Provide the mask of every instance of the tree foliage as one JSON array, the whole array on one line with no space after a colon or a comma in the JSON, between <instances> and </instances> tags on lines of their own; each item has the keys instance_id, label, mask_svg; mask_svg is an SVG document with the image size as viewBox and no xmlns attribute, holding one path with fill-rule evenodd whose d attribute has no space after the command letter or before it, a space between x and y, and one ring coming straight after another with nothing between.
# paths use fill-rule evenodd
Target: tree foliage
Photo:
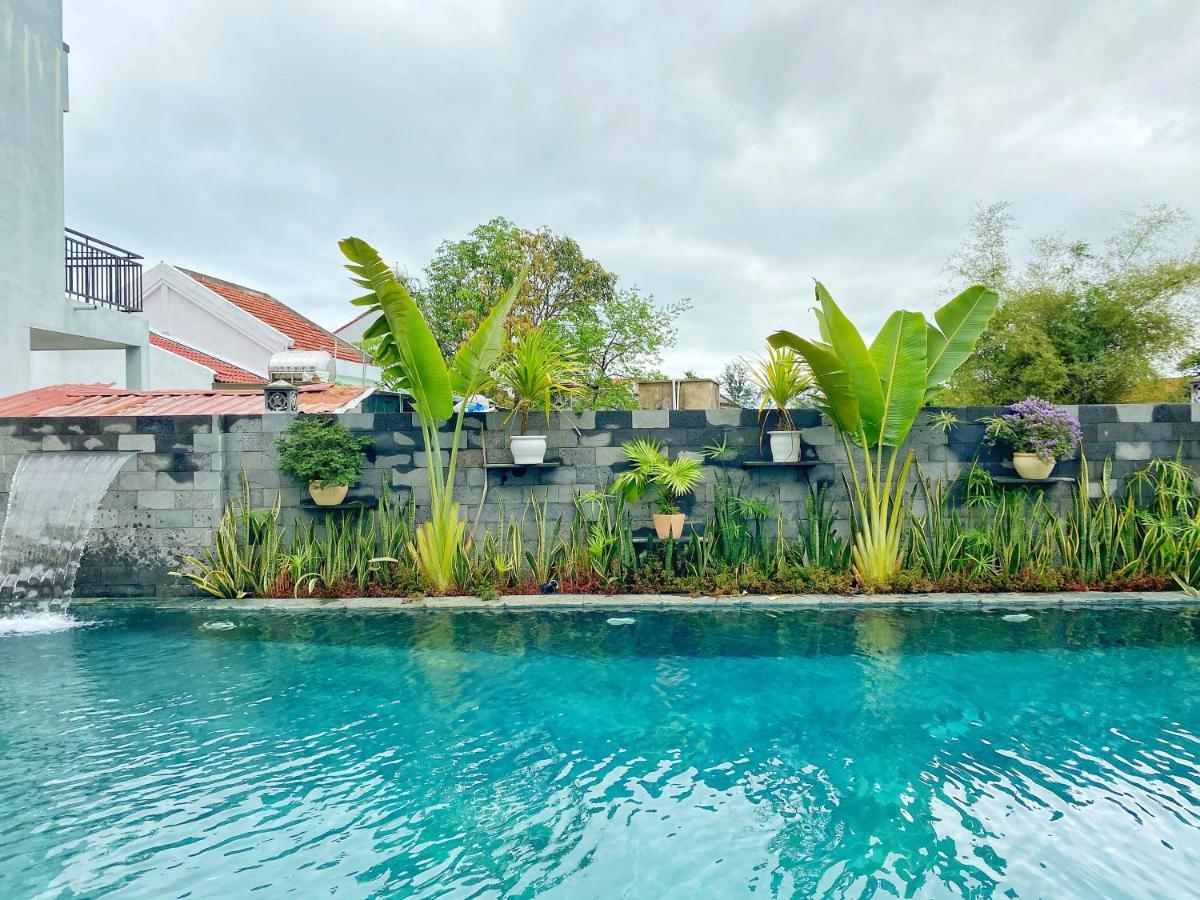
<instances>
[{"instance_id":1,"label":"tree foliage","mask_svg":"<svg viewBox=\"0 0 1200 900\"><path fill-rule=\"evenodd\" d=\"M414 285L414 296L445 355L450 355L508 289L523 265L529 272L506 323L511 337L542 325L558 333L580 361L585 389L578 400L588 408L629 407L637 404L631 381L650 376L661 363L661 352L675 343L675 320L691 305L685 300L663 305L633 287L620 287L618 276L584 254L577 241L544 228L534 231L518 227L502 217L476 227L465 240L443 242L425 271L424 281Z\"/></svg>"},{"instance_id":2,"label":"tree foliage","mask_svg":"<svg viewBox=\"0 0 1200 900\"><path fill-rule=\"evenodd\" d=\"M1164 399L1169 388L1161 376L1194 340L1197 296L1200 291L1200 245L1190 238L1191 219L1181 210L1164 206L1149 207L1129 218L1100 246L1056 234L1033 239L1028 259L1019 271L1013 264L1010 244L1015 222L1004 203L978 207L963 245L946 266L955 283L986 283L1001 294L1000 305L973 358L957 374L942 400L970 404L1005 404L1035 395L1056 403L1102 403L1133 399Z\"/></svg>"},{"instance_id":3,"label":"tree foliage","mask_svg":"<svg viewBox=\"0 0 1200 900\"><path fill-rule=\"evenodd\" d=\"M744 408L757 408L762 396L761 392L755 382L749 367L741 358L733 360L726 364L719 377L722 392L728 399Z\"/></svg>"}]
</instances>

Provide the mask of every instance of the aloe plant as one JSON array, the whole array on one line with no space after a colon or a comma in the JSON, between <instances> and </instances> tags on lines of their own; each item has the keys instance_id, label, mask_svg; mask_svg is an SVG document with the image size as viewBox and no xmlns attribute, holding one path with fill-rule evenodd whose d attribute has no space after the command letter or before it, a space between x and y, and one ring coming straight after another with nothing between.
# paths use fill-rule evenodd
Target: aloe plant
<instances>
[{"instance_id":1,"label":"aloe plant","mask_svg":"<svg viewBox=\"0 0 1200 900\"><path fill-rule=\"evenodd\" d=\"M421 429L430 494L430 519L417 527L409 549L432 589L442 594L451 586L455 564L462 551L466 527L454 498L454 482L466 403L460 403L455 415L453 395L466 399L484 388L490 381L505 335L505 321L525 279L527 267L521 271L507 292L447 363L422 313L407 290L371 246L359 238L349 237L339 242L354 282L370 291L351 303L384 313L364 334L364 340L378 341L377 358L386 379L410 392ZM448 460L444 462L440 425L454 416L454 425L448 448Z\"/></svg>"},{"instance_id":2,"label":"aloe plant","mask_svg":"<svg viewBox=\"0 0 1200 900\"><path fill-rule=\"evenodd\" d=\"M867 586L886 586L902 565L902 536L906 512L904 496L913 453L898 453L919 412L946 379L971 356L977 340L993 314L999 297L983 286L973 286L955 297L934 314L935 325L920 313L898 310L890 315L870 346L819 281L815 287L818 306L814 309L822 341L807 340L789 331L777 331L767 339L772 347L790 347L806 360L822 393L822 407L841 434L850 472L854 498L852 551L856 575ZM861 452L861 467L857 464L852 444Z\"/></svg>"}]
</instances>

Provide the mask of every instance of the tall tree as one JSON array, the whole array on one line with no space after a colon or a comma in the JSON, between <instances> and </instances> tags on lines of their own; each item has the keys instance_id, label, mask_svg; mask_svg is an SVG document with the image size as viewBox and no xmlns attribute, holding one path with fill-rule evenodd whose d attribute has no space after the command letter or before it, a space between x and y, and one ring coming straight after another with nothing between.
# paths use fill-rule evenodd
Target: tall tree
<instances>
[{"instance_id":1,"label":"tall tree","mask_svg":"<svg viewBox=\"0 0 1200 900\"><path fill-rule=\"evenodd\" d=\"M945 402L1004 405L1034 394L1056 403L1100 403L1166 397L1162 375L1194 339L1200 290L1200 246L1192 235L1190 218L1181 210L1164 206L1149 207L1128 219L1098 248L1084 240L1052 235L1033 239L1027 263L1017 272L1009 249L1015 222L1006 203L977 207L964 244L946 266L955 284L984 283L1000 292L1000 304L972 359L960 370L941 399Z\"/></svg>"},{"instance_id":2,"label":"tall tree","mask_svg":"<svg viewBox=\"0 0 1200 900\"><path fill-rule=\"evenodd\" d=\"M687 300L662 305L633 287L621 287L618 276L584 254L577 241L546 229L526 230L501 217L476 227L465 240L443 242L425 271L424 281L416 287L415 296L444 354L451 354L513 282L523 265L530 270L507 322L510 334L544 324L561 333L573 346L584 367L585 389L579 401L591 408L636 406L632 381L652 375L660 364L662 351L675 343L677 318L691 306Z\"/></svg>"},{"instance_id":3,"label":"tall tree","mask_svg":"<svg viewBox=\"0 0 1200 900\"><path fill-rule=\"evenodd\" d=\"M735 359L726 364L719 378L722 386L722 391L728 399L745 408L753 408L757 407L761 398L761 392L752 380L748 366L740 359Z\"/></svg>"}]
</instances>

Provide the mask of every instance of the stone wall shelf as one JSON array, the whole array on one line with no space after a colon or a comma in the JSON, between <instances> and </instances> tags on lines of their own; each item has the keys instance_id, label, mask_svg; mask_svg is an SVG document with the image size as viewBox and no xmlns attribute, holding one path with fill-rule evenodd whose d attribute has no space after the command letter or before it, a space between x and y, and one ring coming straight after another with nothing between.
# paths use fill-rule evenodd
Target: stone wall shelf
<instances>
[{"instance_id":1,"label":"stone wall shelf","mask_svg":"<svg viewBox=\"0 0 1200 900\"><path fill-rule=\"evenodd\" d=\"M505 483L510 476L517 477L523 476L529 472L538 472L557 468L562 465L561 460L546 460L540 463L532 464L523 464L508 462L489 463L484 467L487 471L499 473L501 484Z\"/></svg>"},{"instance_id":2,"label":"stone wall shelf","mask_svg":"<svg viewBox=\"0 0 1200 900\"><path fill-rule=\"evenodd\" d=\"M326 511L358 511L377 508L379 500L373 496L363 496L361 497L348 497L341 503L334 505L318 505L310 498L302 499L299 504L302 509L313 512Z\"/></svg>"},{"instance_id":3,"label":"stone wall shelf","mask_svg":"<svg viewBox=\"0 0 1200 900\"><path fill-rule=\"evenodd\" d=\"M1036 487L1057 484L1077 482L1078 478L1071 476L1051 476L1045 479L1027 479L1017 476L998 475L991 478L994 484L1004 487Z\"/></svg>"},{"instance_id":4,"label":"stone wall shelf","mask_svg":"<svg viewBox=\"0 0 1200 900\"><path fill-rule=\"evenodd\" d=\"M808 468L821 464L820 460L779 461L769 460L745 460L740 463L743 468Z\"/></svg>"}]
</instances>

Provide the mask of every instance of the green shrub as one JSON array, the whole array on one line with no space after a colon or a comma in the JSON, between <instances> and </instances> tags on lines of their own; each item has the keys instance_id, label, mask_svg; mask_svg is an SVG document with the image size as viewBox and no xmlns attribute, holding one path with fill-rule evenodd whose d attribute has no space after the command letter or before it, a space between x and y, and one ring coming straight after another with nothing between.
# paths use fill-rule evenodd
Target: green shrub
<instances>
[{"instance_id":1,"label":"green shrub","mask_svg":"<svg viewBox=\"0 0 1200 900\"><path fill-rule=\"evenodd\" d=\"M301 416L291 423L276 443L280 454L279 469L303 482L318 481L325 485L352 485L360 479L365 460L364 451L371 443L371 438L357 438L332 416L321 415L317 416Z\"/></svg>"}]
</instances>

